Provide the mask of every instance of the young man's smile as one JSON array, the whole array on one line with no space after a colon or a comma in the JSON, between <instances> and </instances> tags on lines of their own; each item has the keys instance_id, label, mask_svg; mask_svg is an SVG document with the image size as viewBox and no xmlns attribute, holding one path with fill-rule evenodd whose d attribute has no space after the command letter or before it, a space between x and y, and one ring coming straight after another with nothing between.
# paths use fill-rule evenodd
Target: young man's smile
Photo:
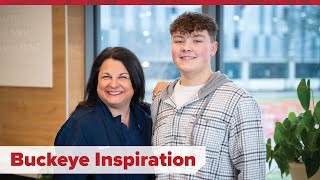
<instances>
[{"instance_id":1,"label":"young man's smile","mask_svg":"<svg viewBox=\"0 0 320 180\"><path fill-rule=\"evenodd\" d=\"M207 30L196 32L189 34L182 34L179 32L173 33L172 38L171 48L172 56L173 60L177 67L182 73L182 77L185 75L191 75L189 74L197 75L204 72L208 74L211 73L211 57L216 53L217 47L217 43L211 41L209 34Z\"/></svg>"},{"instance_id":2,"label":"young man's smile","mask_svg":"<svg viewBox=\"0 0 320 180\"><path fill-rule=\"evenodd\" d=\"M197 58L193 56L192 56L181 56L180 59L185 60L193 60Z\"/></svg>"}]
</instances>

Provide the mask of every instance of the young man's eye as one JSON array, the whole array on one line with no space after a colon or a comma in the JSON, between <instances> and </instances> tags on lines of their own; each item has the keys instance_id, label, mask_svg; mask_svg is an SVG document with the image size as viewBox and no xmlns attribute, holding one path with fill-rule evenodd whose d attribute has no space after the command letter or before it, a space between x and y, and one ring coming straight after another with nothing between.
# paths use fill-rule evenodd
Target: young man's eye
<instances>
[{"instance_id":1,"label":"young man's eye","mask_svg":"<svg viewBox=\"0 0 320 180\"><path fill-rule=\"evenodd\" d=\"M194 40L194 43L199 43L203 41L200 40Z\"/></svg>"}]
</instances>

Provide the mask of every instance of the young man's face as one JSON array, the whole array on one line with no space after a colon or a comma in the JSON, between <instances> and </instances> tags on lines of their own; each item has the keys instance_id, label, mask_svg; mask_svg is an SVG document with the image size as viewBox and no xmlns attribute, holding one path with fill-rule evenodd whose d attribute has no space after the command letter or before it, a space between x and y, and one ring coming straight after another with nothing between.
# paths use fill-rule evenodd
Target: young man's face
<instances>
[{"instance_id":1,"label":"young man's face","mask_svg":"<svg viewBox=\"0 0 320 180\"><path fill-rule=\"evenodd\" d=\"M214 56L217 50L218 46L217 42L211 42L210 37L207 30L199 32L195 32L191 34L181 34L180 32L176 32L172 34L172 41L171 46L172 56L173 60L177 67L181 72L181 73L188 74L188 73L195 74L201 73L205 71L210 71L211 73L211 68L210 64L211 56Z\"/></svg>"}]
</instances>

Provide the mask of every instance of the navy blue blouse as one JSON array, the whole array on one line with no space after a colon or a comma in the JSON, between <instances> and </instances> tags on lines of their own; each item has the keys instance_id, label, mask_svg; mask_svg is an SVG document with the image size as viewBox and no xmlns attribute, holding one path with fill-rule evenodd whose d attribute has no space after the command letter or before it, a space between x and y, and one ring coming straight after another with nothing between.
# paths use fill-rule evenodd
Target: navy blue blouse
<instances>
[{"instance_id":1,"label":"navy blue blouse","mask_svg":"<svg viewBox=\"0 0 320 180\"><path fill-rule=\"evenodd\" d=\"M130 114L130 125L129 129L124 123L121 123L121 117L117 116L114 120L116 121L116 125L121 128L121 134L123 138L123 145L126 146L139 146L143 145L143 139L141 134L141 130L134 117L131 111Z\"/></svg>"},{"instance_id":2,"label":"navy blue blouse","mask_svg":"<svg viewBox=\"0 0 320 180\"><path fill-rule=\"evenodd\" d=\"M152 122L150 116L150 111L146 111L142 106L132 103L130 106L130 128L129 128L121 122L121 116L113 117L110 111L104 103L99 99L97 104L91 108L82 108L75 111L61 128L57 134L55 141L55 146L151 146L151 140ZM102 180L106 179L111 180L136 180L153 179L154 175L138 174L140 175L126 174L93 174L85 175L87 174L75 175L58 175L53 175L53 180L68 180L72 179L79 180L93 179L98 180Z\"/></svg>"}]
</instances>

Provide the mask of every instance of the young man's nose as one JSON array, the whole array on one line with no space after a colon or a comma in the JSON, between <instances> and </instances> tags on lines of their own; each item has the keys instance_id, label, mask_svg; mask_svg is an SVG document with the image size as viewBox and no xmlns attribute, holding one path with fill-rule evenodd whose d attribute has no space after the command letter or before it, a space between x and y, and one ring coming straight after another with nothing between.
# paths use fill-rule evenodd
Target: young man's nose
<instances>
[{"instance_id":1,"label":"young man's nose","mask_svg":"<svg viewBox=\"0 0 320 180\"><path fill-rule=\"evenodd\" d=\"M192 44L191 43L187 41L187 42L184 43L182 47L182 51L184 52L191 51L192 47Z\"/></svg>"}]
</instances>

